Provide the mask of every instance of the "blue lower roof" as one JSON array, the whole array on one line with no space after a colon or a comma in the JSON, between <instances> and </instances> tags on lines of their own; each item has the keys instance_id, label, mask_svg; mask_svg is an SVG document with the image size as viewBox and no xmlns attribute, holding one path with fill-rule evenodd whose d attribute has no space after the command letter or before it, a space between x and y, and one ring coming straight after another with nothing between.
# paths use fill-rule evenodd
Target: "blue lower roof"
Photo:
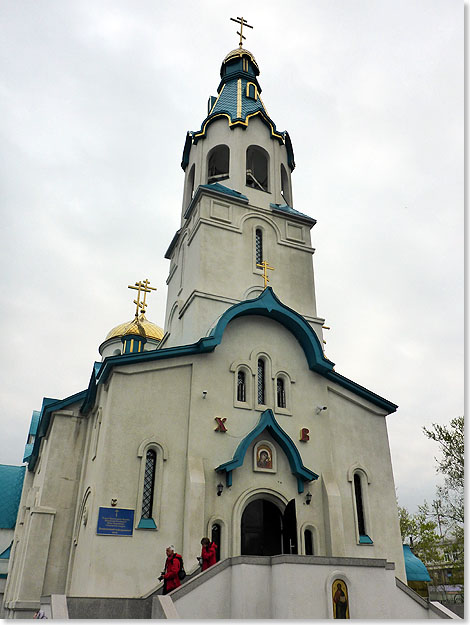
<instances>
[{"instance_id":1,"label":"blue lower roof","mask_svg":"<svg viewBox=\"0 0 470 625\"><path fill-rule=\"evenodd\" d=\"M431 579L425 565L418 557L413 554L409 545L403 545L403 549L405 564L405 569L408 583L410 581L419 581L430 582Z\"/></svg>"},{"instance_id":2,"label":"blue lower roof","mask_svg":"<svg viewBox=\"0 0 470 625\"><path fill-rule=\"evenodd\" d=\"M13 529L15 526L22 490L26 466L0 465L0 529Z\"/></svg>"}]
</instances>

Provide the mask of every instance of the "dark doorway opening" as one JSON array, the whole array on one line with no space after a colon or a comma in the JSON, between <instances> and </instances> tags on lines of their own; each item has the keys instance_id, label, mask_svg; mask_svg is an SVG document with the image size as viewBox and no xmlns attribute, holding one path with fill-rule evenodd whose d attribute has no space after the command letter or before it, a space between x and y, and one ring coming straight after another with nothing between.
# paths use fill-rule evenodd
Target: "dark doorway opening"
<instances>
[{"instance_id":1,"label":"dark doorway opening","mask_svg":"<svg viewBox=\"0 0 470 625\"><path fill-rule=\"evenodd\" d=\"M220 554L221 532L221 528L220 524L217 523L212 525L211 534L211 540L217 545L216 550L216 561L219 562L220 560Z\"/></svg>"},{"instance_id":2,"label":"dark doorway opening","mask_svg":"<svg viewBox=\"0 0 470 625\"><path fill-rule=\"evenodd\" d=\"M297 553L297 538L295 504L294 500L290 501L283 514L275 504L267 500L257 499L248 504L243 513L241 523L241 555L276 555L284 553Z\"/></svg>"},{"instance_id":3,"label":"dark doorway opening","mask_svg":"<svg viewBox=\"0 0 470 625\"><path fill-rule=\"evenodd\" d=\"M287 505L283 517L283 553L288 554L298 554L297 539L297 529L296 516L295 501L293 498Z\"/></svg>"}]
</instances>

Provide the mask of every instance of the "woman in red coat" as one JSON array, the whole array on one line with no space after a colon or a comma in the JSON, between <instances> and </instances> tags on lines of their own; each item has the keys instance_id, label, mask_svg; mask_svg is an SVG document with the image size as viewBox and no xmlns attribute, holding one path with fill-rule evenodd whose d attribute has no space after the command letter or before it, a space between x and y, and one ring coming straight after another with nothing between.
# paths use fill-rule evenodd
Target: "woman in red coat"
<instances>
[{"instance_id":1,"label":"woman in red coat","mask_svg":"<svg viewBox=\"0 0 470 625\"><path fill-rule=\"evenodd\" d=\"M202 548L201 553L202 567L202 571L206 570L212 565L216 564L216 552L217 546L214 542L209 540L209 538L205 537L201 541Z\"/></svg>"},{"instance_id":2,"label":"woman in red coat","mask_svg":"<svg viewBox=\"0 0 470 625\"><path fill-rule=\"evenodd\" d=\"M164 570L158 579L160 580L164 580L164 585L163 594L165 595L172 590L181 586L181 583L178 574L181 567L181 556L175 552L174 546L170 545L166 550L167 557Z\"/></svg>"}]
</instances>

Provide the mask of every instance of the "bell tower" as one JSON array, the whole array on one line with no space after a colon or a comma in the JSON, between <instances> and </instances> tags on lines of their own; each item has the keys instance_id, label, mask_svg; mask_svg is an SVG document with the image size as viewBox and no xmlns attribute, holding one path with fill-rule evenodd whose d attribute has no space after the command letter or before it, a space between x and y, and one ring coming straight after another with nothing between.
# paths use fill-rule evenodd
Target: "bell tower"
<instances>
[{"instance_id":1,"label":"bell tower","mask_svg":"<svg viewBox=\"0 0 470 625\"><path fill-rule=\"evenodd\" d=\"M294 209L291 176L295 166L292 144L288 133L277 129L261 98L262 90L258 80L259 67L252 53L242 47L230 51L222 62L217 96L209 96L207 115L198 130L187 133L181 165L185 173L180 229L176 233L165 255L170 261L165 329L162 347L170 347L193 343L208 333L222 313L233 304L259 296L264 289L266 272L262 262L269 263L268 281L280 300L299 313L311 324L321 341L323 320L317 317L310 231L316 222L313 218Z\"/></svg>"}]
</instances>

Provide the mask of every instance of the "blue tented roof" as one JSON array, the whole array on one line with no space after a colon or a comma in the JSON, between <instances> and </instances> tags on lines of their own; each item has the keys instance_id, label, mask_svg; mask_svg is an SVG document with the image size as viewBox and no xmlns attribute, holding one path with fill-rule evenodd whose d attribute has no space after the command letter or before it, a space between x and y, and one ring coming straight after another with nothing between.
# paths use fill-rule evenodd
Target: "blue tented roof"
<instances>
[{"instance_id":1,"label":"blue tented roof","mask_svg":"<svg viewBox=\"0 0 470 625\"><path fill-rule=\"evenodd\" d=\"M413 554L409 545L403 545L403 550L404 556L407 581L421 581L430 582L431 579L427 570L424 564L418 557Z\"/></svg>"},{"instance_id":2,"label":"blue tented roof","mask_svg":"<svg viewBox=\"0 0 470 625\"><path fill-rule=\"evenodd\" d=\"M15 525L20 501L25 471L26 467L24 466L0 465L0 529L13 529Z\"/></svg>"}]
</instances>

